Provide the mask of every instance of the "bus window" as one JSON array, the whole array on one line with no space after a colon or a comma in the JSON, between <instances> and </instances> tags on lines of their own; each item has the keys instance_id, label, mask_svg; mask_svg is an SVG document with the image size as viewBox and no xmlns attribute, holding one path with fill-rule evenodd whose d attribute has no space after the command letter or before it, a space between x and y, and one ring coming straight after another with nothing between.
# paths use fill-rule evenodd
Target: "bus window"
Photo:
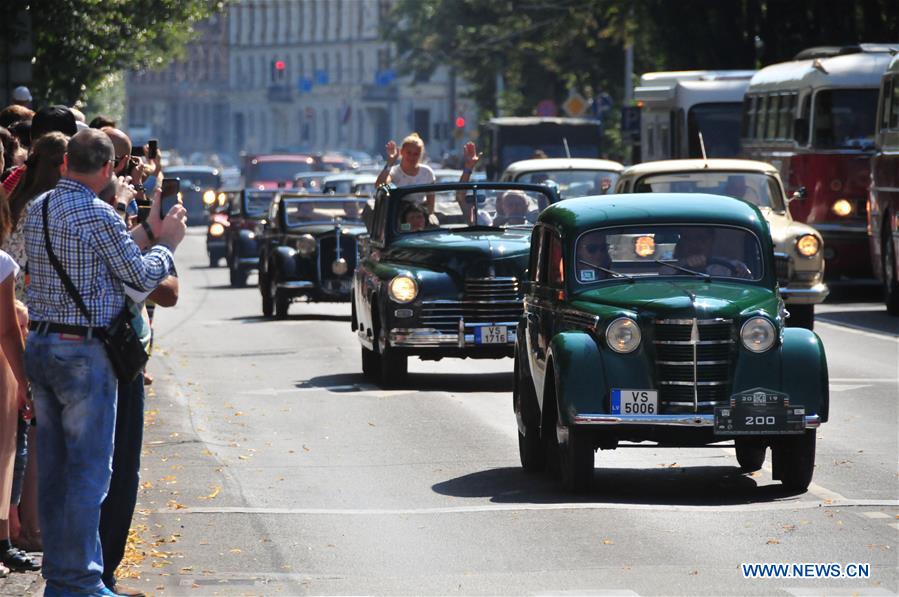
<instances>
[{"instance_id":1,"label":"bus window","mask_svg":"<svg viewBox=\"0 0 899 597\"><path fill-rule=\"evenodd\" d=\"M884 77L881 93L880 120L878 127L880 131L883 131L890 128L890 113L892 94L893 79L890 77Z\"/></svg>"},{"instance_id":2,"label":"bus window","mask_svg":"<svg viewBox=\"0 0 899 597\"><path fill-rule=\"evenodd\" d=\"M814 129L813 146L819 149L869 149L873 147L874 128L876 123L877 89L831 89L819 91L815 96L814 111Z\"/></svg>"},{"instance_id":3,"label":"bus window","mask_svg":"<svg viewBox=\"0 0 899 597\"><path fill-rule=\"evenodd\" d=\"M892 88L892 96L889 129L899 129L899 87L895 78L894 77Z\"/></svg>"},{"instance_id":4,"label":"bus window","mask_svg":"<svg viewBox=\"0 0 899 597\"><path fill-rule=\"evenodd\" d=\"M781 96L780 111L780 121L778 127L778 136L782 139L788 139L792 137L792 123L794 116L796 94L786 94Z\"/></svg>"},{"instance_id":5,"label":"bus window","mask_svg":"<svg viewBox=\"0 0 899 597\"><path fill-rule=\"evenodd\" d=\"M760 96L757 98L756 111L757 116L756 121L755 132L754 137L757 139L765 139L765 124L766 108L768 101L768 96Z\"/></svg>"},{"instance_id":6,"label":"bus window","mask_svg":"<svg viewBox=\"0 0 899 597\"><path fill-rule=\"evenodd\" d=\"M755 116L754 109L756 98L753 96L746 96L744 100L741 136L745 138L751 137L751 133L754 129L754 118Z\"/></svg>"},{"instance_id":7,"label":"bus window","mask_svg":"<svg viewBox=\"0 0 899 597\"><path fill-rule=\"evenodd\" d=\"M779 108L781 96L777 95L771 95L767 104L766 129L765 139L774 139L778 138L778 132Z\"/></svg>"}]
</instances>

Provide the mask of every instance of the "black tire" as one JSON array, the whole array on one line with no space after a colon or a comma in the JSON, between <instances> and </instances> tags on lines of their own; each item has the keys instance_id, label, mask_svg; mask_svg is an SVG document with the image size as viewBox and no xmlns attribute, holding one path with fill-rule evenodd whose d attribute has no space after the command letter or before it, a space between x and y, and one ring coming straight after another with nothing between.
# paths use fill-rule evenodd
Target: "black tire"
<instances>
[{"instance_id":1,"label":"black tire","mask_svg":"<svg viewBox=\"0 0 899 597\"><path fill-rule=\"evenodd\" d=\"M588 436L580 430L575 428L556 426L563 431L567 431L567 440L559 443L560 469L560 475L563 488L568 492L580 493L589 489L593 476L595 452ZM558 441L558 430L555 439Z\"/></svg>"},{"instance_id":2,"label":"black tire","mask_svg":"<svg viewBox=\"0 0 899 597\"><path fill-rule=\"evenodd\" d=\"M380 370L380 355L374 351L370 350L364 346L361 346L361 358L363 375L368 379L375 381L377 380Z\"/></svg>"},{"instance_id":3,"label":"black tire","mask_svg":"<svg viewBox=\"0 0 899 597\"><path fill-rule=\"evenodd\" d=\"M885 223L885 231L884 238L882 242L882 256L884 288L884 301L888 314L895 316L899 316L899 279L896 275L896 254L892 240L889 225Z\"/></svg>"},{"instance_id":4,"label":"black tire","mask_svg":"<svg viewBox=\"0 0 899 597\"><path fill-rule=\"evenodd\" d=\"M230 285L235 288L241 288L245 287L248 276L248 274L245 270L241 269L236 258L232 260L229 270Z\"/></svg>"},{"instance_id":5,"label":"black tire","mask_svg":"<svg viewBox=\"0 0 899 597\"><path fill-rule=\"evenodd\" d=\"M786 305L790 315L786 322L788 327L799 328L804 328L812 331L814 327L814 304L807 305Z\"/></svg>"},{"instance_id":6,"label":"black tire","mask_svg":"<svg viewBox=\"0 0 899 597\"><path fill-rule=\"evenodd\" d=\"M220 258L217 256L213 254L209 254L209 266L210 268L214 268L218 267L218 265Z\"/></svg>"},{"instance_id":7,"label":"black tire","mask_svg":"<svg viewBox=\"0 0 899 597\"><path fill-rule=\"evenodd\" d=\"M803 435L781 437L772 446L772 466L774 479L779 480L788 491L798 493L806 491L813 477L815 462L816 438L816 429L806 430Z\"/></svg>"},{"instance_id":8,"label":"black tire","mask_svg":"<svg viewBox=\"0 0 899 597\"><path fill-rule=\"evenodd\" d=\"M274 302L272 297L270 294L270 290L267 276L261 273L259 274L259 287L262 303L262 312L264 317L271 318L274 313Z\"/></svg>"},{"instance_id":9,"label":"black tire","mask_svg":"<svg viewBox=\"0 0 899 597\"><path fill-rule=\"evenodd\" d=\"M765 460L767 448L765 444L755 440L746 438L736 438L735 445L736 457L742 471L748 473L754 472L760 470Z\"/></svg>"},{"instance_id":10,"label":"black tire","mask_svg":"<svg viewBox=\"0 0 899 597\"><path fill-rule=\"evenodd\" d=\"M290 298L281 290L274 288L274 297L275 317L278 319L287 319L290 302Z\"/></svg>"},{"instance_id":11,"label":"black tire","mask_svg":"<svg viewBox=\"0 0 899 597\"><path fill-rule=\"evenodd\" d=\"M408 357L397 353L396 349L384 348L378 358L378 363L380 367L379 378L381 388L387 389L400 387L405 383L408 370Z\"/></svg>"},{"instance_id":12,"label":"black tire","mask_svg":"<svg viewBox=\"0 0 899 597\"><path fill-rule=\"evenodd\" d=\"M546 467L546 450L540 437L539 420L539 407L537 403L536 396L530 376L524 373L517 352L515 356L513 395L513 408L516 414L524 423L525 431L518 430L518 443L520 460L523 470L528 473L536 473L544 471Z\"/></svg>"}]
</instances>

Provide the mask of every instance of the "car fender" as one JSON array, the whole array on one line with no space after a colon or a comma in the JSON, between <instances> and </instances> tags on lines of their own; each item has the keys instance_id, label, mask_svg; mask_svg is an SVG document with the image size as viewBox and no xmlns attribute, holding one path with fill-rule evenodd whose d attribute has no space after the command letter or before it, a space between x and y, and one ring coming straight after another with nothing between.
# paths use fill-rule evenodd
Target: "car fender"
<instances>
[{"instance_id":1,"label":"car fender","mask_svg":"<svg viewBox=\"0 0 899 597\"><path fill-rule=\"evenodd\" d=\"M824 423L829 419L829 378L825 350L820 338L812 331L801 328L785 328L780 350L782 366L781 373L781 390L790 396L791 405L804 405L807 409L807 414L818 414Z\"/></svg>"},{"instance_id":2,"label":"car fender","mask_svg":"<svg viewBox=\"0 0 899 597\"><path fill-rule=\"evenodd\" d=\"M555 382L559 422L565 425L571 425L577 413L596 413L605 411L606 378L600 349L593 337L588 332L578 331L568 331L557 334L551 341L547 358L547 367L551 366Z\"/></svg>"},{"instance_id":3,"label":"car fender","mask_svg":"<svg viewBox=\"0 0 899 597\"><path fill-rule=\"evenodd\" d=\"M257 236L253 231L247 230L240 230L237 237L235 245L236 253L239 257L249 257L257 254L258 250L258 243Z\"/></svg>"},{"instance_id":4,"label":"car fender","mask_svg":"<svg viewBox=\"0 0 899 597\"><path fill-rule=\"evenodd\" d=\"M273 255L277 271L282 280L291 278L296 276L296 266L295 257L297 253L293 248L284 246L278 246Z\"/></svg>"}]
</instances>

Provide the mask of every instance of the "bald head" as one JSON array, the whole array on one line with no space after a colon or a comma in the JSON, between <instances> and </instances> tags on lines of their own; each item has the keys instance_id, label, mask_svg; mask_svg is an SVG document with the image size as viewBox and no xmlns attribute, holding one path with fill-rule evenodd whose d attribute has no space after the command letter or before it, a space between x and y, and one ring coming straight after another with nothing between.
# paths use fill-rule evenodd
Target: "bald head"
<instances>
[{"instance_id":1,"label":"bald head","mask_svg":"<svg viewBox=\"0 0 899 597\"><path fill-rule=\"evenodd\" d=\"M113 145L108 136L104 133L95 129L85 129L72 136L68 143L66 157L66 162L68 170L73 173L88 175L100 172L106 164L112 161L115 155Z\"/></svg>"},{"instance_id":2,"label":"bald head","mask_svg":"<svg viewBox=\"0 0 899 597\"><path fill-rule=\"evenodd\" d=\"M106 134L111 141L113 145L117 159L115 165L116 173L120 174L127 168L128 162L123 156L130 156L132 145L130 138L122 131L113 127L102 127L102 132Z\"/></svg>"}]
</instances>

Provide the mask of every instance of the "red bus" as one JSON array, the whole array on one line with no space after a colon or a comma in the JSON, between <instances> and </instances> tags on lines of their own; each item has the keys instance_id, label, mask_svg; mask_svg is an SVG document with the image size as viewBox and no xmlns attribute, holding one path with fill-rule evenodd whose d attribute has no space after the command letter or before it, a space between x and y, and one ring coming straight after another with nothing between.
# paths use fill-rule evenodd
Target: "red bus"
<instances>
[{"instance_id":1,"label":"red bus","mask_svg":"<svg viewBox=\"0 0 899 597\"><path fill-rule=\"evenodd\" d=\"M811 224L824 238L825 278L829 283L874 281L867 236L867 199L870 176L870 159L874 152L874 130L880 81L898 45L861 44L857 46L812 48L797 55L793 61L768 66L757 72L751 80L744 99L742 149L743 157L769 162L778 169L790 195L803 199L789 203L794 219Z\"/></svg>"},{"instance_id":2,"label":"red bus","mask_svg":"<svg viewBox=\"0 0 899 597\"><path fill-rule=\"evenodd\" d=\"M884 299L890 315L899 315L899 229L899 55L890 64L882 80L876 121L875 152L871 160L871 171L872 177L868 209L868 227L870 248L875 275L884 282Z\"/></svg>"}]
</instances>

